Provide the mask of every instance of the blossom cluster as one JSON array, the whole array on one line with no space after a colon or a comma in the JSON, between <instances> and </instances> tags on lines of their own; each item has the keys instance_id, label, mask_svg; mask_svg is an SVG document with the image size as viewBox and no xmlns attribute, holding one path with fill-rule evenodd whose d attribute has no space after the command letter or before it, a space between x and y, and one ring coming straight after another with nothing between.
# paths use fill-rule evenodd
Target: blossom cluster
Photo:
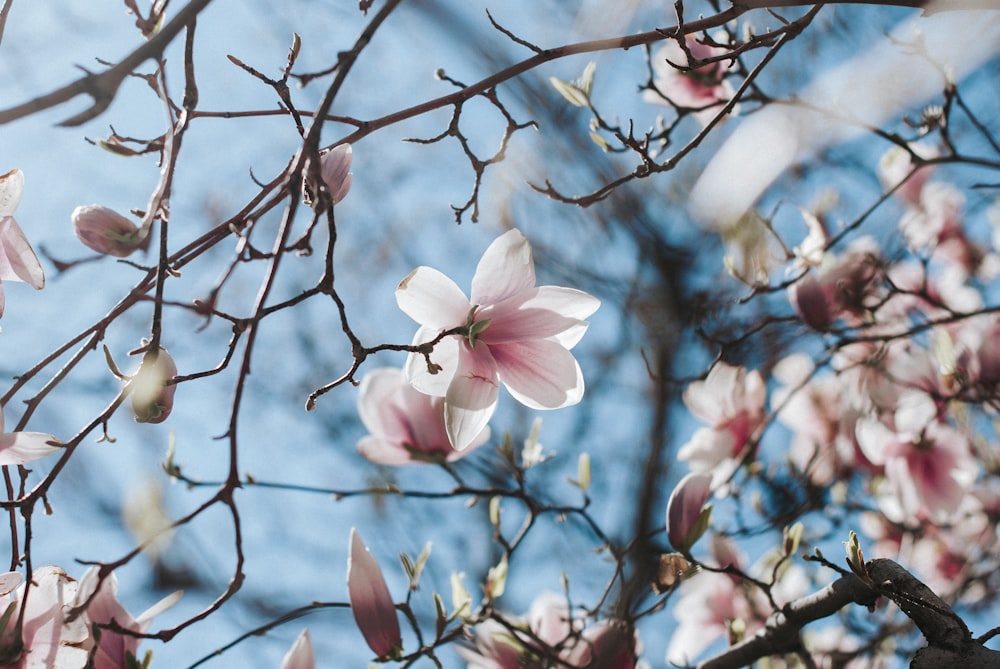
<instances>
[{"instance_id":1,"label":"blossom cluster","mask_svg":"<svg viewBox=\"0 0 1000 669\"><path fill-rule=\"evenodd\" d=\"M154 617L174 605L181 597L180 591L168 596L137 617L133 617L117 599L117 581L114 572L102 573L100 567L90 567L79 582L71 578L58 566L35 568L28 585L17 571L0 574L0 606L4 611L0 623L0 665L6 669L42 669L54 667L69 669L131 669L148 666L151 656L140 659L138 649L141 639L135 635L145 633Z\"/></svg>"},{"instance_id":2,"label":"blossom cluster","mask_svg":"<svg viewBox=\"0 0 1000 669\"><path fill-rule=\"evenodd\" d=\"M904 561L941 596L975 602L984 592L965 587L975 568L997 550L1000 497L987 476L991 458L982 445L995 438L988 427L1000 408L996 400L1000 371L1000 319L988 308L981 288L1000 274L1000 245L971 240L967 234L962 194L950 184L935 181L932 168L920 162L936 155L934 150L920 144L907 150L895 146L882 161L880 178L902 209L897 228L911 255L900 259L888 258L871 237L857 237L838 252L820 217L803 211L810 234L789 258L787 299L802 328L824 336L826 355L819 364L803 351L793 351L771 367L769 380L759 371L717 361L704 379L690 384L682 397L691 415L704 424L678 452L691 471L677 484L667 506L667 535L672 547L689 558L695 542L709 529L713 494L719 501L762 471L761 446L772 424L788 430L780 455L792 479L799 479L823 495L860 494L862 532L873 542L868 554ZM730 575L705 574L684 582L676 611L680 625L667 658L678 663L695 659L713 638L732 636L734 620L743 635L760 628L773 609L759 590ZM794 591L795 576L776 580L775 587ZM718 564L720 534L712 533L713 560Z\"/></svg>"}]
</instances>

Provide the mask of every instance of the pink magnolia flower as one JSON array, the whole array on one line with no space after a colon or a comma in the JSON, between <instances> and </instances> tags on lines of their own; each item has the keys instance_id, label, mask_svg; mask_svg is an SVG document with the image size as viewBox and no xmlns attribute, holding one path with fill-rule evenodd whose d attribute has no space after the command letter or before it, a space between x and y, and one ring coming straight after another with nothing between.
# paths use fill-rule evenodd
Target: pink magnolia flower
<instances>
[{"instance_id":1,"label":"pink magnolia flower","mask_svg":"<svg viewBox=\"0 0 1000 669\"><path fill-rule=\"evenodd\" d=\"M145 249L149 242L149 236L140 232L140 228L128 218L107 207L95 204L86 206L79 206L74 209L71 216L75 234L82 243L98 253L122 258L127 257L139 248Z\"/></svg>"},{"instance_id":2,"label":"pink magnolia flower","mask_svg":"<svg viewBox=\"0 0 1000 669\"><path fill-rule=\"evenodd\" d=\"M314 654L308 629L304 629L296 640L291 648L285 656L282 662L280 669L315 669L315 661Z\"/></svg>"},{"instance_id":3,"label":"pink magnolia flower","mask_svg":"<svg viewBox=\"0 0 1000 669\"><path fill-rule=\"evenodd\" d=\"M81 616L70 622L66 622L66 613L70 608L77 590L77 583L57 566L38 567L32 575L31 588L26 592L26 584L21 584L11 598L9 582L7 592L0 594L0 612L9 612L1 619L4 626L0 635L0 665L7 669L50 669L54 667L83 667L87 662L90 641L87 621ZM17 631L18 607L24 606L23 624L19 636Z\"/></svg>"},{"instance_id":4,"label":"pink magnolia flower","mask_svg":"<svg viewBox=\"0 0 1000 669\"><path fill-rule=\"evenodd\" d=\"M733 96L733 89L725 77L733 63L722 59L690 70L678 70L675 65L685 66L690 62L687 54L676 40L670 39L651 57L655 90L646 90L643 94L644 100L662 105L668 101L679 107L693 110L695 116L702 125L707 125L718 113L721 106ZM693 60L704 60L728 54L728 49L701 44L693 35L685 36L685 45Z\"/></svg>"},{"instance_id":5,"label":"pink magnolia flower","mask_svg":"<svg viewBox=\"0 0 1000 669\"><path fill-rule=\"evenodd\" d=\"M711 495L712 476L705 474L689 473L677 484L671 494L667 505L666 520L667 535L673 549L683 552L688 551L706 528L701 526L700 531L695 532L702 514L703 507Z\"/></svg>"},{"instance_id":6,"label":"pink magnolia flower","mask_svg":"<svg viewBox=\"0 0 1000 669\"><path fill-rule=\"evenodd\" d=\"M758 371L747 372L744 368L719 362L712 369L705 380L691 383L683 394L683 401L693 415L709 425L695 433L691 440L678 450L678 460L687 461L693 473L712 473L712 488L718 488L735 470L746 446L765 419L766 388L762 377Z\"/></svg>"},{"instance_id":7,"label":"pink magnolia flower","mask_svg":"<svg viewBox=\"0 0 1000 669\"><path fill-rule=\"evenodd\" d=\"M62 449L62 445L53 435L34 432L16 432L8 433L4 432L4 421L2 407L0 407L0 466L25 464Z\"/></svg>"},{"instance_id":8,"label":"pink magnolia flower","mask_svg":"<svg viewBox=\"0 0 1000 669\"><path fill-rule=\"evenodd\" d=\"M457 450L451 446L446 430L444 415L444 398L425 395L410 387L403 370L392 368L379 368L367 374L361 383L358 405L360 417L370 434L358 441L358 449L364 457L379 464L400 465L415 462L452 461L463 457L488 440L490 431L486 426L464 450Z\"/></svg>"},{"instance_id":9,"label":"pink magnolia flower","mask_svg":"<svg viewBox=\"0 0 1000 669\"><path fill-rule=\"evenodd\" d=\"M879 499L880 507L891 520L902 522L917 519L947 519L956 509L975 481L979 468L971 453L968 437L962 432L939 421L935 401L919 389L902 392L890 426L874 417L859 420L856 429L858 442L867 458L874 464L883 467L887 490Z\"/></svg>"},{"instance_id":10,"label":"pink magnolia flower","mask_svg":"<svg viewBox=\"0 0 1000 669\"><path fill-rule=\"evenodd\" d=\"M44 287L44 272L30 244L14 218L13 214L21 199L24 181L23 172L17 168L0 177L0 281L22 281L39 290ZM2 316L5 302L1 282L0 285L0 316Z\"/></svg>"},{"instance_id":11,"label":"pink magnolia flower","mask_svg":"<svg viewBox=\"0 0 1000 669\"><path fill-rule=\"evenodd\" d=\"M585 292L556 286L535 286L535 273L530 244L518 230L510 230L492 243L481 258L472 282L471 301L446 275L429 267L419 267L400 283L395 295L400 308L421 325L413 340L414 347L431 341L444 332L451 332L435 346L430 358L441 368L433 374L422 355L411 353L406 364L407 376L416 390L444 399L446 428L451 444L458 450L466 449L484 429L495 410L501 380L514 398L532 409L554 409L577 404L585 391L581 369L570 351L581 339L589 324L584 320L598 308L600 301Z\"/></svg>"},{"instance_id":12,"label":"pink magnolia flower","mask_svg":"<svg viewBox=\"0 0 1000 669\"><path fill-rule=\"evenodd\" d=\"M118 581L113 572L101 581L99 567L90 567L81 579L73 607L86 605L85 618L90 625L104 626L113 623L129 631L144 633L149 627L154 617L173 606L182 596L180 590L167 596L134 619L117 599ZM138 660L138 648L141 638L119 633L110 628L102 627L96 641L96 648L92 649L93 669L122 669L132 666L129 659Z\"/></svg>"},{"instance_id":13,"label":"pink magnolia flower","mask_svg":"<svg viewBox=\"0 0 1000 669\"><path fill-rule=\"evenodd\" d=\"M352 528L350 534L350 552L348 560L347 576L350 605L356 622L370 648L380 658L398 658L402 652L401 634L395 607L378 563L364 544L356 530Z\"/></svg>"}]
</instances>

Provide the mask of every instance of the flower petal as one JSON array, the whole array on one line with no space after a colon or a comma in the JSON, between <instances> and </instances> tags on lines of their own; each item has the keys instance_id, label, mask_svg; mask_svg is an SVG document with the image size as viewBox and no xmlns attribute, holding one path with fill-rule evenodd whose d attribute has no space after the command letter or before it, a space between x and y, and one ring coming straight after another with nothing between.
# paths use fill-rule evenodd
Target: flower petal
<instances>
[{"instance_id":1,"label":"flower petal","mask_svg":"<svg viewBox=\"0 0 1000 669\"><path fill-rule=\"evenodd\" d=\"M405 367L406 376L413 388L422 393L434 396L442 397L446 395L449 386L458 368L459 362L459 338L452 336L444 339L436 344L430 357L432 363L440 366L441 370L434 375L428 370L427 361L423 355L414 353L409 354ZM412 344L416 346L431 340L438 335L439 330L428 327L421 327L415 335Z\"/></svg>"},{"instance_id":2,"label":"flower petal","mask_svg":"<svg viewBox=\"0 0 1000 669\"><path fill-rule=\"evenodd\" d=\"M478 265L472 281L471 296L473 304L488 305L497 303L522 291L532 289L535 284L535 273L530 245L525 237L515 228L499 237L486 249Z\"/></svg>"},{"instance_id":3,"label":"flower petal","mask_svg":"<svg viewBox=\"0 0 1000 669\"><path fill-rule=\"evenodd\" d=\"M438 270L421 265L400 282L395 293L398 306L405 313L423 326L439 330L443 330L464 325L472 305L458 286L449 278Z\"/></svg>"},{"instance_id":4,"label":"flower petal","mask_svg":"<svg viewBox=\"0 0 1000 669\"><path fill-rule=\"evenodd\" d=\"M487 346L481 343L473 349L464 342L458 347L459 355L458 370L449 386L445 401L445 422L448 435L453 447L459 450L463 450L470 446L487 425L494 412L498 398L499 384L497 376L497 365Z\"/></svg>"},{"instance_id":5,"label":"flower petal","mask_svg":"<svg viewBox=\"0 0 1000 669\"><path fill-rule=\"evenodd\" d=\"M281 665L281 669L314 669L315 665L315 658L308 629L304 629L296 640L291 648L285 656Z\"/></svg>"},{"instance_id":6,"label":"flower petal","mask_svg":"<svg viewBox=\"0 0 1000 669\"><path fill-rule=\"evenodd\" d=\"M405 465L414 461L408 452L396 443L381 437L370 435L358 440L357 447L359 453L368 460L373 463L391 466Z\"/></svg>"},{"instance_id":7,"label":"flower petal","mask_svg":"<svg viewBox=\"0 0 1000 669\"><path fill-rule=\"evenodd\" d=\"M355 620L367 643L378 657L389 656L401 646L401 636L396 609L377 561L364 544L356 530L352 528L350 534L350 552L348 560L347 575L350 604Z\"/></svg>"},{"instance_id":8,"label":"flower petal","mask_svg":"<svg viewBox=\"0 0 1000 669\"><path fill-rule=\"evenodd\" d=\"M4 217L11 216L16 209L21 199L23 190L24 178L23 172L19 169L14 169L0 177L0 217Z\"/></svg>"},{"instance_id":9,"label":"flower petal","mask_svg":"<svg viewBox=\"0 0 1000 669\"><path fill-rule=\"evenodd\" d=\"M0 220L0 246L3 251L0 255L0 279L22 281L37 289L43 289L45 282L43 270L31 246L13 217L8 216Z\"/></svg>"},{"instance_id":10,"label":"flower petal","mask_svg":"<svg viewBox=\"0 0 1000 669\"><path fill-rule=\"evenodd\" d=\"M0 434L0 465L21 465L39 459L63 448L60 443L53 435L33 432L14 432L12 433Z\"/></svg>"},{"instance_id":11,"label":"flower petal","mask_svg":"<svg viewBox=\"0 0 1000 669\"><path fill-rule=\"evenodd\" d=\"M532 409L554 409L576 404L581 399L584 389L584 383L582 373L573 355L557 342L548 340L534 340L491 346L491 351L500 372L500 378L515 399Z\"/></svg>"}]
</instances>

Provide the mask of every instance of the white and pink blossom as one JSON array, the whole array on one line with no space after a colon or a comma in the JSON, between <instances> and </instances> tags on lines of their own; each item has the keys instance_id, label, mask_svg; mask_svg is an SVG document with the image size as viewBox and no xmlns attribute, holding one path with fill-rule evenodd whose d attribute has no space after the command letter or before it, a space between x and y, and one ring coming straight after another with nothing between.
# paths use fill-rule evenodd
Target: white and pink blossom
<instances>
[{"instance_id":1,"label":"white and pink blossom","mask_svg":"<svg viewBox=\"0 0 1000 669\"><path fill-rule=\"evenodd\" d=\"M866 457L875 465L883 467L886 487L879 499L880 508L892 521L903 522L921 519L944 520L951 516L976 479L979 469L972 454L967 434L938 420L936 403L925 393L918 390L907 390L902 393L889 425L873 416L859 420L856 429L858 442Z\"/></svg>"},{"instance_id":2,"label":"white and pink blossom","mask_svg":"<svg viewBox=\"0 0 1000 669\"><path fill-rule=\"evenodd\" d=\"M709 425L700 429L678 450L678 459L687 462L692 472L712 474L712 488L718 488L734 472L748 445L765 418L766 389L763 378L757 370L749 372L744 368L732 366L720 361L712 369L705 380L691 383L683 394L683 400L692 415Z\"/></svg>"},{"instance_id":3,"label":"white and pink blossom","mask_svg":"<svg viewBox=\"0 0 1000 669\"><path fill-rule=\"evenodd\" d=\"M59 567L45 566L34 570L29 591L23 582L11 596L11 585L17 581L8 574L6 592L0 593L0 613L9 612L3 619L5 624L0 635L0 665L7 669L50 669L54 667L83 667L87 662L91 642L86 618L81 616L72 621L67 621L67 613L72 607L77 591L77 583ZM23 622L19 636L17 632L18 609L24 605Z\"/></svg>"},{"instance_id":4,"label":"white and pink blossom","mask_svg":"<svg viewBox=\"0 0 1000 669\"><path fill-rule=\"evenodd\" d=\"M488 426L483 428L463 451L452 447L447 434L444 413L445 398L428 396L410 387L403 370L394 368L379 368L368 373L361 382L358 404L359 416L370 433L358 442L358 450L367 459L378 464L401 465L416 462L454 461L470 453L489 439L490 431Z\"/></svg>"},{"instance_id":5,"label":"white and pink blossom","mask_svg":"<svg viewBox=\"0 0 1000 669\"><path fill-rule=\"evenodd\" d=\"M492 243L479 262L472 282L471 299L450 279L437 270L422 265L400 282L395 295L400 308L421 325L413 340L413 346L422 346L447 333L433 348L430 359L436 367L430 367L423 354L411 353L406 364L407 377L417 391L444 399L446 430L453 448L466 449L485 428L495 410L501 381L516 400L532 409L556 409L579 403L585 389L582 371L570 351L580 340L590 324L584 320L598 308L600 301L583 291L553 286L536 286L531 248L526 238L517 229L508 231Z\"/></svg>"},{"instance_id":6,"label":"white and pink blossom","mask_svg":"<svg viewBox=\"0 0 1000 669\"><path fill-rule=\"evenodd\" d=\"M179 590L167 596L135 618L124 608L117 598L118 584L114 571L101 579L99 567L90 567L80 581L73 607L86 605L85 616L88 623L99 626L115 625L131 632L145 633L155 617L178 602L182 594ZM121 633L109 627L102 627L96 641L96 648L92 649L93 669L120 669L131 666L129 658L138 660L138 648L141 638Z\"/></svg>"},{"instance_id":7,"label":"white and pink blossom","mask_svg":"<svg viewBox=\"0 0 1000 669\"><path fill-rule=\"evenodd\" d=\"M687 35L683 47L675 39L668 40L652 55L651 60L654 76L653 84L656 89L644 91L643 96L646 101L661 104L671 103L677 107L690 110L703 126L708 124L719 112L723 104L729 101L733 94L733 88L725 78L734 62L722 59L687 70L677 69L678 65L683 67L698 61L726 56L728 49L704 44L692 35Z\"/></svg>"}]
</instances>

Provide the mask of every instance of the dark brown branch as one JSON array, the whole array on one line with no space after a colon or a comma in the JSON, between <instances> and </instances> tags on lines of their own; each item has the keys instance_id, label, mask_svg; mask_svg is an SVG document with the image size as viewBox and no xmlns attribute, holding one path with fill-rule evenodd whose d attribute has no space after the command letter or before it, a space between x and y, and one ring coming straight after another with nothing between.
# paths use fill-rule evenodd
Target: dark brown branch
<instances>
[{"instance_id":1,"label":"dark brown branch","mask_svg":"<svg viewBox=\"0 0 1000 669\"><path fill-rule=\"evenodd\" d=\"M192 22L212 0L192 0L152 38L136 49L116 65L99 74L90 73L74 82L55 91L8 109L0 111L0 124L4 124L56 106L84 94L93 98L93 104L82 112L64 121L59 125L70 126L80 125L94 118L106 110L113 100L121 83L130 75L137 66L149 59L159 57L178 33Z\"/></svg>"},{"instance_id":2,"label":"dark brown branch","mask_svg":"<svg viewBox=\"0 0 1000 669\"><path fill-rule=\"evenodd\" d=\"M887 559L873 559L865 564L872 583L866 583L854 574L845 575L818 592L790 603L771 616L764 630L754 636L734 645L722 653L697 665L697 669L733 669L746 666L764 657L795 652L802 649L801 630L807 624L833 615L846 605L853 603L871 607L880 595L889 598L914 622L929 644L915 655L910 665L911 669L935 669L947 666L962 667L974 669L1000 666L1000 651L988 649L973 639L966 625L952 609L923 583L894 561Z\"/></svg>"}]
</instances>

